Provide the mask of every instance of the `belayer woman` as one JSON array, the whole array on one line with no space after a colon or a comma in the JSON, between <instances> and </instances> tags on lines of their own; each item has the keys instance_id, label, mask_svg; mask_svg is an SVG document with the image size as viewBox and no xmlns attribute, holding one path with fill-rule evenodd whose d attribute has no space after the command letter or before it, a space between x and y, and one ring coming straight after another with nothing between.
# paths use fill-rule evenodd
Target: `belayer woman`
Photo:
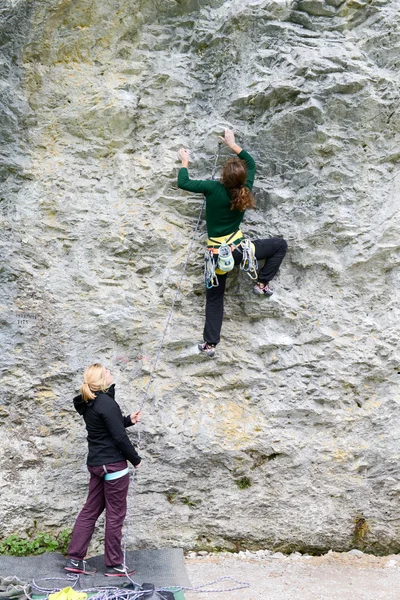
<instances>
[{"instance_id":1,"label":"belayer woman","mask_svg":"<svg viewBox=\"0 0 400 600\"><path fill-rule=\"evenodd\" d=\"M188 149L180 148L178 155L183 164L178 173L178 187L191 192L204 194L206 198L206 222L208 237L207 246L214 254L214 261L217 262L219 248L226 244L230 245L234 262L237 266L243 259L243 247L240 245L244 238L240 228L246 209L253 208L255 204L252 192L256 167L253 158L236 143L233 131L226 128L224 136L219 138L238 156L228 160L222 170L221 181L205 180L193 180L189 178L188 167L190 155ZM210 357L215 356L215 346L219 343L223 317L223 308L226 279L226 273L217 270L218 285L207 287L205 325L203 335L204 342L199 345L199 350ZM287 249L287 242L282 238L254 239L254 252L257 260L265 259L265 264L259 269L257 282L252 292L261 296L271 296L273 292L268 283L274 278L285 256Z\"/></svg>"},{"instance_id":2,"label":"belayer woman","mask_svg":"<svg viewBox=\"0 0 400 600\"><path fill-rule=\"evenodd\" d=\"M87 438L89 447L87 466L90 474L89 491L86 502L76 520L68 550L68 559L64 568L68 571L89 575L95 573L95 569L90 568L84 559L98 518L105 509L105 575L117 577L133 574L134 570L129 570L123 563L123 553L121 548L122 528L127 508L127 495L129 484L128 460L136 469L140 465L141 459L128 437L125 429L141 420L141 411L124 417L114 397L115 391L114 379L110 371L100 364L94 363L86 369L80 395L74 398L74 406L77 412L83 416L88 434Z\"/></svg>"}]
</instances>

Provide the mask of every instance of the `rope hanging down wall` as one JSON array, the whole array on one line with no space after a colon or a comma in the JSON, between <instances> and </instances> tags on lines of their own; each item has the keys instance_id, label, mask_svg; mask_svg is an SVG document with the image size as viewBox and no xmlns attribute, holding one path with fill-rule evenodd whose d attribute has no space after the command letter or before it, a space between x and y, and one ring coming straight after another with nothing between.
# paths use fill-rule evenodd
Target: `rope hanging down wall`
<instances>
[{"instance_id":1,"label":"rope hanging down wall","mask_svg":"<svg viewBox=\"0 0 400 600\"><path fill-rule=\"evenodd\" d=\"M193 233L189 245L185 261L167 319L150 373L148 382L143 393L143 396L139 406L140 412L148 398L149 394L150 388L154 380L154 376L164 343L165 337L173 315L174 308L180 292L183 280L198 230L206 199L204 197ZM229 576L221 577L212 582L193 588L188 588L180 587L175 589L190 590L200 592L216 592L231 591L250 587L250 584L246 582L240 582ZM127 543L132 517L133 500L135 493L135 488L137 480L137 472L135 469L131 477L131 486L129 495L127 523L125 531L123 546L124 566L126 570L126 576L133 584L138 585L127 573L126 557ZM213 589L209 589L210 586L225 580L233 581L237 586L227 589L217 590ZM221 143L219 142L214 157L214 162L211 179L214 179L220 154ZM141 443L141 434L140 423L138 423L138 438L137 445L140 450ZM167 591L161 587L158 592ZM136 596L130 596L129 599L132 600Z\"/></svg>"},{"instance_id":2,"label":"rope hanging down wall","mask_svg":"<svg viewBox=\"0 0 400 600\"><path fill-rule=\"evenodd\" d=\"M154 375L163 346L166 334L171 321L175 305L178 298L183 280L189 260L191 254L194 241L198 230L206 199L204 197L189 246L185 261L178 284L166 322L158 348L150 373L149 380L143 394L143 396L139 407L141 411L148 398L150 388L154 378ZM220 152L221 143L219 141L214 157L214 164L211 179L214 179ZM138 447L140 447L141 438L140 437L140 428L139 426L138 435Z\"/></svg>"}]
</instances>

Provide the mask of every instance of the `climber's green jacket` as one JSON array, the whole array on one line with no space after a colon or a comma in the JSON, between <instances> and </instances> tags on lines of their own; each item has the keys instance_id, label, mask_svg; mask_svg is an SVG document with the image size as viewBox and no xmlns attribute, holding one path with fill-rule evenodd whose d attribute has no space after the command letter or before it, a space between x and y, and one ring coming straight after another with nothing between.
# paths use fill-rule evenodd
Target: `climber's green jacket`
<instances>
[{"instance_id":1,"label":"climber's green jacket","mask_svg":"<svg viewBox=\"0 0 400 600\"><path fill-rule=\"evenodd\" d=\"M230 210L231 197L228 191L223 184L217 181L209 180L190 180L187 168L183 167L179 169L178 178L178 187L191 192L204 194L206 198L206 221L208 236L210 238L217 238L222 236L226 236L239 230L245 211ZM238 155L239 158L245 161L247 168L247 175L245 186L252 190L255 174L256 167L255 162L251 155L243 149Z\"/></svg>"}]
</instances>

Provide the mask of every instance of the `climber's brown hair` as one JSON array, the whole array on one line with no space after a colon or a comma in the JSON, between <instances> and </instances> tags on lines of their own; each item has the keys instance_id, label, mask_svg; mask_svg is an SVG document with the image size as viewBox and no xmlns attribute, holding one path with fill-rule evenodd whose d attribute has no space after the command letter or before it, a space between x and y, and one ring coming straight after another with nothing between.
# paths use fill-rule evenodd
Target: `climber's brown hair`
<instances>
[{"instance_id":1,"label":"climber's brown hair","mask_svg":"<svg viewBox=\"0 0 400 600\"><path fill-rule=\"evenodd\" d=\"M253 194L245 185L247 174L246 163L238 158L230 158L222 169L222 183L231 195L231 210L237 210L242 212L248 208L253 208L255 205Z\"/></svg>"}]
</instances>

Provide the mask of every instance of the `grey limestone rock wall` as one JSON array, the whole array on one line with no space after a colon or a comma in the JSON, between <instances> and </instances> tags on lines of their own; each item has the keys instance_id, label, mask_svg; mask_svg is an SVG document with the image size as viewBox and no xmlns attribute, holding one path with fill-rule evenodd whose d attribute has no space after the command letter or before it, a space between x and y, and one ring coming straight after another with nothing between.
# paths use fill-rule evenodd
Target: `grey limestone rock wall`
<instances>
[{"instance_id":1,"label":"grey limestone rock wall","mask_svg":"<svg viewBox=\"0 0 400 600\"><path fill-rule=\"evenodd\" d=\"M250 279L240 272L228 276L223 337L215 361L204 360L195 350L203 328L204 294L202 279L203 226L197 237L144 412L142 444L143 465L137 484L128 544L134 547L177 545L201 548L273 547L282 550L342 550L356 545L375 552L399 551L399 297L399 109L400 11L396 0L225 0L4 0L0 6L1 171L1 259L0 537L37 528L55 531L72 526L87 490L85 429L71 405L85 366L98 359L111 367L118 382L118 401L126 412L139 406L177 287L203 198L176 189L177 151L182 144L192 149L191 176L209 178L217 147L216 135L229 125L257 161L256 210L247 213L243 230L251 237L283 236L290 248L270 301L252 296ZM101 522L92 548L101 548L103 530ZM217 163L220 167L229 154L224 148Z\"/></svg>"}]
</instances>

